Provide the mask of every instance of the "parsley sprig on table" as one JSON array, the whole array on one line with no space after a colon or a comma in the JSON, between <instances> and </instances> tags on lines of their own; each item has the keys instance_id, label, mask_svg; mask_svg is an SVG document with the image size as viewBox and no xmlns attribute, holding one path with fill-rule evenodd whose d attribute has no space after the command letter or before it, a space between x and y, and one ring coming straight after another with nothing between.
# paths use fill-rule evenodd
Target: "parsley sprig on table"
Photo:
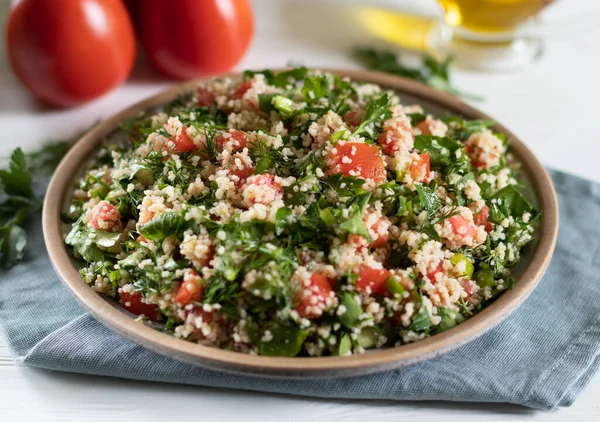
<instances>
[{"instance_id":1,"label":"parsley sprig on table","mask_svg":"<svg viewBox=\"0 0 600 422\"><path fill-rule=\"evenodd\" d=\"M23 257L23 253L27 243L27 235L23 227L28 217L40 210L42 206L42 199L37 196L34 190L34 168L36 176L45 176L51 173L72 144L69 140L45 145L42 149L26 155L19 146L13 151L6 169L0 171L0 268L7 269L13 266Z\"/></svg>"},{"instance_id":2,"label":"parsley sprig on table","mask_svg":"<svg viewBox=\"0 0 600 422\"><path fill-rule=\"evenodd\" d=\"M396 75L421 82L441 91L447 92L453 95L460 96L468 99L482 101L481 97L460 91L451 84L450 75L450 69L453 63L453 57L448 57L443 61L439 61L430 56L424 58L420 67L410 67L401 63L397 54L390 51L370 49L371 48L357 48L354 52L355 58L362 64L369 69Z\"/></svg>"}]
</instances>

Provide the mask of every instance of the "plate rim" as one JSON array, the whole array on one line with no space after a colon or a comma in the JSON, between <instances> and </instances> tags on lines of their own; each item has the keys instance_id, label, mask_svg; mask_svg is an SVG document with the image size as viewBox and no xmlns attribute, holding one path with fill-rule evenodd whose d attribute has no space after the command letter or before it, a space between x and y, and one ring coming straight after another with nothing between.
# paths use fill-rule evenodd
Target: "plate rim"
<instances>
[{"instance_id":1,"label":"plate rim","mask_svg":"<svg viewBox=\"0 0 600 422\"><path fill-rule=\"evenodd\" d=\"M42 220L44 240L53 267L61 280L82 306L100 322L144 347L177 360L212 369L240 374L281 378L312 378L356 376L402 367L436 357L455 349L489 331L512 313L529 295L539 282L550 262L554 249L558 232L558 206L556 194L549 174L525 144L501 124L496 122L494 129L504 133L511 142L510 151L516 154L530 180L542 214L537 232L538 241L531 259L512 289L507 291L480 313L450 330L410 344L353 356L301 357L278 357L250 355L197 344L180 339L137 322L111 305L85 283L71 261L64 244L60 216L66 193L78 170L105 137L117 128L119 124L143 111L159 106L190 90L199 83L217 77L242 78L242 72L203 78L175 85L112 115L92 128L79 139L61 161L50 181L44 201ZM374 83L412 97L417 101L426 101L446 111L472 119L494 119L457 98L417 82L393 75L370 71L329 68L311 68L357 81Z\"/></svg>"}]
</instances>

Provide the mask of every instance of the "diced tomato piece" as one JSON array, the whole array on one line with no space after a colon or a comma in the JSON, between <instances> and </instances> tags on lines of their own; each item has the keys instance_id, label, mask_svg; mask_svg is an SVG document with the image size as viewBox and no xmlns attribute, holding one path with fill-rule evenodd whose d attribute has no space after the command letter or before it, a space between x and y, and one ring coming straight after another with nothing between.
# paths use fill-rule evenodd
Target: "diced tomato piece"
<instances>
[{"instance_id":1,"label":"diced tomato piece","mask_svg":"<svg viewBox=\"0 0 600 422\"><path fill-rule=\"evenodd\" d=\"M426 135L430 135L430 131L425 119L415 126L417 128L420 130L421 134Z\"/></svg>"},{"instance_id":2,"label":"diced tomato piece","mask_svg":"<svg viewBox=\"0 0 600 422\"><path fill-rule=\"evenodd\" d=\"M232 151L236 151L241 150L247 146L247 137L246 133L240 130L230 129L229 131L222 134L216 135L215 142L219 151L223 150L226 146L230 146Z\"/></svg>"},{"instance_id":3,"label":"diced tomato piece","mask_svg":"<svg viewBox=\"0 0 600 422\"><path fill-rule=\"evenodd\" d=\"M380 217L371 227L371 231L372 229L376 234L375 238L372 235L372 241L369 246L375 248L379 248L384 247L388 245L389 236L387 230L384 234L379 232L381 224L384 223L384 217ZM355 234L350 234L348 237L348 241L353 243L359 246L367 242L365 238L359 235Z\"/></svg>"},{"instance_id":4,"label":"diced tomato piece","mask_svg":"<svg viewBox=\"0 0 600 422\"><path fill-rule=\"evenodd\" d=\"M362 292L367 292L369 291L373 294L382 294L386 292L386 283L391 275L390 271L384 268L379 269L373 268L363 263L359 268L359 273L355 285L357 291Z\"/></svg>"},{"instance_id":5,"label":"diced tomato piece","mask_svg":"<svg viewBox=\"0 0 600 422\"><path fill-rule=\"evenodd\" d=\"M177 138L173 139L174 144L175 142L174 152L181 153L190 152L196 149L196 146L193 141L188 135L186 131L188 126L183 126L180 134L175 137Z\"/></svg>"},{"instance_id":6,"label":"diced tomato piece","mask_svg":"<svg viewBox=\"0 0 600 422\"><path fill-rule=\"evenodd\" d=\"M414 147L414 136L408 122L394 122L394 124L387 126L390 128L385 129L386 125L384 125L384 130L378 139L378 142L386 154L392 156L397 152L404 150L408 152Z\"/></svg>"},{"instance_id":7,"label":"diced tomato piece","mask_svg":"<svg viewBox=\"0 0 600 422\"><path fill-rule=\"evenodd\" d=\"M488 232L492 231L493 227L492 223L488 221L489 213L489 208L488 206L484 206L480 211L474 214L474 222L475 224L480 226L484 226L484 229Z\"/></svg>"},{"instance_id":8,"label":"diced tomato piece","mask_svg":"<svg viewBox=\"0 0 600 422\"><path fill-rule=\"evenodd\" d=\"M202 300L203 296L203 286L204 284L201 278L194 270L187 272L184 276L183 281L177 291L174 300L178 304L185 306L193 302L198 302Z\"/></svg>"},{"instance_id":9,"label":"diced tomato piece","mask_svg":"<svg viewBox=\"0 0 600 422\"><path fill-rule=\"evenodd\" d=\"M383 247L388 245L389 237L388 230L384 233L380 233L380 227L385 221L384 217L382 217L373 224L372 228L376 235L371 245L372 247L377 248Z\"/></svg>"},{"instance_id":10,"label":"diced tomato piece","mask_svg":"<svg viewBox=\"0 0 600 422\"><path fill-rule=\"evenodd\" d=\"M236 90L233 94L232 97L234 99L241 99L247 91L251 88L252 84L252 80L249 79L242 83Z\"/></svg>"},{"instance_id":11,"label":"diced tomato piece","mask_svg":"<svg viewBox=\"0 0 600 422\"><path fill-rule=\"evenodd\" d=\"M327 309L333 305L334 297L330 279L323 275L316 273L312 273L310 277L308 286L302 285L296 297L296 304L295 309L301 317L311 319L320 317Z\"/></svg>"},{"instance_id":12,"label":"diced tomato piece","mask_svg":"<svg viewBox=\"0 0 600 422\"><path fill-rule=\"evenodd\" d=\"M114 205L111 204L107 201L102 201L97 204L91 209L90 222L91 226L96 229L101 230L109 230L116 226L119 226L121 217L119 212Z\"/></svg>"},{"instance_id":13,"label":"diced tomato piece","mask_svg":"<svg viewBox=\"0 0 600 422\"><path fill-rule=\"evenodd\" d=\"M269 204L275 200L280 199L283 195L283 190L281 185L275 181L274 175L267 173L262 174L253 176L248 178L242 192L243 198L246 205L250 206L257 203L264 204Z\"/></svg>"},{"instance_id":14,"label":"diced tomato piece","mask_svg":"<svg viewBox=\"0 0 600 422\"><path fill-rule=\"evenodd\" d=\"M331 163L328 172L331 174L341 173L345 176L355 176L364 179L373 179L377 184L386 180L386 174L385 165L379 149L376 145L354 142L347 142L342 145L338 144L333 151L335 151L331 156Z\"/></svg>"},{"instance_id":15,"label":"diced tomato piece","mask_svg":"<svg viewBox=\"0 0 600 422\"><path fill-rule=\"evenodd\" d=\"M247 167L237 168L235 169L230 171L230 174L235 176L239 179L233 181L238 186L240 186L245 183L246 179L254 174L255 169L251 166L245 166Z\"/></svg>"},{"instance_id":16,"label":"diced tomato piece","mask_svg":"<svg viewBox=\"0 0 600 422\"><path fill-rule=\"evenodd\" d=\"M209 251L206 258L200 263L206 267L211 268L212 268L212 266L210 262L214 259L216 252L216 245L213 241L210 246Z\"/></svg>"},{"instance_id":17,"label":"diced tomato piece","mask_svg":"<svg viewBox=\"0 0 600 422\"><path fill-rule=\"evenodd\" d=\"M471 223L461 215L459 214L448 218L448 221L451 225L454 233L459 236L464 238L469 237L473 238L476 234L476 230L473 223Z\"/></svg>"},{"instance_id":18,"label":"diced tomato piece","mask_svg":"<svg viewBox=\"0 0 600 422\"><path fill-rule=\"evenodd\" d=\"M186 312L186 316L192 313L193 317L193 321L192 323L194 335L195 338L201 340L206 337L202 329L196 326L197 322L196 319L200 317L202 318L202 325L206 324L212 326L215 320L215 316L213 312L207 312L203 310L202 306L197 305L191 310Z\"/></svg>"},{"instance_id":19,"label":"diced tomato piece","mask_svg":"<svg viewBox=\"0 0 600 422\"><path fill-rule=\"evenodd\" d=\"M199 107L206 107L214 104L216 97L214 93L208 89L204 87L202 87L197 89L197 103Z\"/></svg>"},{"instance_id":20,"label":"diced tomato piece","mask_svg":"<svg viewBox=\"0 0 600 422\"><path fill-rule=\"evenodd\" d=\"M462 278L458 280L459 281L464 290L467 295L465 299L467 300L471 297L473 293L471 289L471 286L468 279Z\"/></svg>"},{"instance_id":21,"label":"diced tomato piece","mask_svg":"<svg viewBox=\"0 0 600 422\"><path fill-rule=\"evenodd\" d=\"M432 282L435 282L436 280L435 275L436 277L436 274L443 272L443 265L440 261L440 264L434 269L430 271L426 274L428 279Z\"/></svg>"},{"instance_id":22,"label":"diced tomato piece","mask_svg":"<svg viewBox=\"0 0 600 422\"><path fill-rule=\"evenodd\" d=\"M202 317L204 323L209 324L213 323L214 317L213 312L207 312L203 310L202 306L195 306L190 312L196 317ZM202 332L199 330L194 330L196 334L197 335Z\"/></svg>"},{"instance_id":23,"label":"diced tomato piece","mask_svg":"<svg viewBox=\"0 0 600 422\"><path fill-rule=\"evenodd\" d=\"M359 112L355 110L352 110L347 112L344 116L344 120L347 125L351 126L356 127L360 125L362 121L362 113Z\"/></svg>"},{"instance_id":24,"label":"diced tomato piece","mask_svg":"<svg viewBox=\"0 0 600 422\"><path fill-rule=\"evenodd\" d=\"M430 156L427 152L422 154L419 154L419 158L411 162L410 167L410 174L413 181L422 182L427 182L431 179L430 164Z\"/></svg>"},{"instance_id":25,"label":"diced tomato piece","mask_svg":"<svg viewBox=\"0 0 600 422\"><path fill-rule=\"evenodd\" d=\"M159 321L161 318L161 313L157 309L157 305L144 303L142 300L142 295L138 292L131 293L121 292L120 295L121 301L120 303L123 308L136 315L144 315L149 319L153 321Z\"/></svg>"},{"instance_id":26,"label":"diced tomato piece","mask_svg":"<svg viewBox=\"0 0 600 422\"><path fill-rule=\"evenodd\" d=\"M481 151L477 146L473 145L469 145L464 148L465 151L471 160L471 163L473 167L478 168L486 167L486 164L481 161L480 159Z\"/></svg>"}]
</instances>

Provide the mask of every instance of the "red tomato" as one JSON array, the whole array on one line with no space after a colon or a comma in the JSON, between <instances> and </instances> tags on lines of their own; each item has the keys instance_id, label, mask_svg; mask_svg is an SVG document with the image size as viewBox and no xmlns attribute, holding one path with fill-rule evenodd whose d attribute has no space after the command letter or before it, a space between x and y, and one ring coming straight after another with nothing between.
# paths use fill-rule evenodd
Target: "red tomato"
<instances>
[{"instance_id":1,"label":"red tomato","mask_svg":"<svg viewBox=\"0 0 600 422\"><path fill-rule=\"evenodd\" d=\"M380 248L388 245L389 236L387 232L385 233L379 233L379 229L380 225L384 222L384 218L382 217L374 224L373 224L372 228L377 234L372 243L371 244L372 247L376 248Z\"/></svg>"},{"instance_id":2,"label":"red tomato","mask_svg":"<svg viewBox=\"0 0 600 422\"><path fill-rule=\"evenodd\" d=\"M464 298L467 300L469 300L472 295L471 286L468 279L462 278L458 280L459 281L465 292L467 296Z\"/></svg>"},{"instance_id":3,"label":"red tomato","mask_svg":"<svg viewBox=\"0 0 600 422\"><path fill-rule=\"evenodd\" d=\"M90 224L93 228L100 230L109 230L114 227L119 225L121 217L119 212L114 205L111 204L107 201L102 201L97 204L91 209Z\"/></svg>"},{"instance_id":4,"label":"red tomato","mask_svg":"<svg viewBox=\"0 0 600 422\"><path fill-rule=\"evenodd\" d=\"M121 303L121 307L136 315L144 315L149 319L153 321L159 321L161 318L161 313L157 309L157 305L149 304L142 302L142 297L141 293L137 292L132 293L120 292Z\"/></svg>"},{"instance_id":5,"label":"red tomato","mask_svg":"<svg viewBox=\"0 0 600 422\"><path fill-rule=\"evenodd\" d=\"M402 150L409 151L411 150L414 144L414 135L408 123L403 122L394 125L389 129L384 130L378 139L378 142L386 154L392 156L397 152Z\"/></svg>"},{"instance_id":6,"label":"red tomato","mask_svg":"<svg viewBox=\"0 0 600 422\"><path fill-rule=\"evenodd\" d=\"M186 317L191 313L195 319L201 316L202 320L202 324L213 325L213 320L214 322L215 316L212 312L207 312L203 310L201 306L196 306L190 311L186 311ZM193 324L193 328L194 336L198 339L204 339L205 337L203 330L195 326L196 320Z\"/></svg>"},{"instance_id":7,"label":"red tomato","mask_svg":"<svg viewBox=\"0 0 600 422\"><path fill-rule=\"evenodd\" d=\"M448 220L452 227L454 233L464 238L469 237L473 238L476 234L476 230L473 224L471 223L459 214L448 218Z\"/></svg>"},{"instance_id":8,"label":"red tomato","mask_svg":"<svg viewBox=\"0 0 600 422\"><path fill-rule=\"evenodd\" d=\"M186 131L188 126L183 126L181 132L173 141L175 144L174 152L181 153L190 152L196 149L196 146L193 141L188 135Z\"/></svg>"},{"instance_id":9,"label":"red tomato","mask_svg":"<svg viewBox=\"0 0 600 422\"><path fill-rule=\"evenodd\" d=\"M346 113L344 117L344 120L349 126L356 127L360 125L362 121L362 113L359 112L354 110L351 110Z\"/></svg>"},{"instance_id":10,"label":"red tomato","mask_svg":"<svg viewBox=\"0 0 600 422\"><path fill-rule=\"evenodd\" d=\"M435 275L436 277L436 274L443 272L443 265L440 261L440 263L436 268L431 271L430 270L427 274L427 278L432 282L435 282L436 280Z\"/></svg>"},{"instance_id":11,"label":"red tomato","mask_svg":"<svg viewBox=\"0 0 600 422\"><path fill-rule=\"evenodd\" d=\"M274 176L268 173L258 175L254 176L248 180L244 188L243 193L244 200L248 206L258 203L261 204L268 204L277 199L281 199L283 192L282 186L274 180ZM260 186L260 190L252 189L252 187Z\"/></svg>"},{"instance_id":12,"label":"red tomato","mask_svg":"<svg viewBox=\"0 0 600 422\"><path fill-rule=\"evenodd\" d=\"M423 135L430 135L430 131L428 126L425 120L424 120L415 126L415 127L419 129Z\"/></svg>"},{"instance_id":13,"label":"red tomato","mask_svg":"<svg viewBox=\"0 0 600 422\"><path fill-rule=\"evenodd\" d=\"M310 278L310 282L309 286L302 286L296 298L297 304L295 309L301 317L309 319L320 317L332 304L332 292L331 281L325 276L321 274L313 273Z\"/></svg>"},{"instance_id":14,"label":"red tomato","mask_svg":"<svg viewBox=\"0 0 600 422\"><path fill-rule=\"evenodd\" d=\"M386 174L384 162L378 147L370 144L354 142L347 142L342 145L338 144L335 148L337 152L331 156L333 162L329 169L329 173L333 174L337 173L341 173L345 176L355 176L364 179L373 179L376 183L380 183L386 180Z\"/></svg>"},{"instance_id":15,"label":"red tomato","mask_svg":"<svg viewBox=\"0 0 600 422\"><path fill-rule=\"evenodd\" d=\"M370 228L378 234L373 238L371 244L368 246L375 248L379 248L384 247L388 245L389 236L387 232L385 233L379 233L379 229L380 225L384 222L384 217L382 217L374 223ZM365 239L363 244L367 243L366 239L359 235L351 234L347 237L349 241L354 243L359 246L363 243L363 239Z\"/></svg>"},{"instance_id":16,"label":"red tomato","mask_svg":"<svg viewBox=\"0 0 600 422\"><path fill-rule=\"evenodd\" d=\"M391 274L386 268L377 269L367 266L366 264L362 264L359 269L358 277L355 284L356 290L360 292L367 292L369 288L372 294L382 294L386 292L386 283Z\"/></svg>"},{"instance_id":17,"label":"red tomato","mask_svg":"<svg viewBox=\"0 0 600 422\"><path fill-rule=\"evenodd\" d=\"M487 166L481 159L482 152L481 150L478 146L472 145L468 145L470 146L465 147L465 151L471 160L472 167L479 168L487 167Z\"/></svg>"},{"instance_id":18,"label":"red tomato","mask_svg":"<svg viewBox=\"0 0 600 422\"><path fill-rule=\"evenodd\" d=\"M186 273L183 279L183 281L178 289L174 299L175 302L183 306L185 306L193 302L198 302L202 300L203 296L203 282L201 278L193 271L189 271L191 272Z\"/></svg>"},{"instance_id":19,"label":"red tomato","mask_svg":"<svg viewBox=\"0 0 600 422\"><path fill-rule=\"evenodd\" d=\"M216 245L212 239L211 243L207 254L203 259L198 262L202 267L205 267L212 268L212 265L210 263L213 259L215 257L216 251Z\"/></svg>"},{"instance_id":20,"label":"red tomato","mask_svg":"<svg viewBox=\"0 0 600 422\"><path fill-rule=\"evenodd\" d=\"M488 206L484 206L480 211L475 214L474 215L474 222L476 225L483 226L486 231L489 232L493 229L492 222L491 224L488 220L489 214L489 208Z\"/></svg>"},{"instance_id":21,"label":"red tomato","mask_svg":"<svg viewBox=\"0 0 600 422\"><path fill-rule=\"evenodd\" d=\"M253 32L253 19L250 5L247 0L178 0L174 2L170 0L143 0L138 3L138 25L140 41L152 64L160 71L168 76L180 79L190 79L200 75L227 72L242 58L250 43Z\"/></svg>"},{"instance_id":22,"label":"red tomato","mask_svg":"<svg viewBox=\"0 0 600 422\"><path fill-rule=\"evenodd\" d=\"M241 167L239 167L235 164L234 165L230 170L230 174L238 178L233 180L238 187L245 183L246 179L247 179L254 174L255 168L251 165L245 165L245 161L241 160ZM233 154L233 158L235 158L237 154Z\"/></svg>"},{"instance_id":23,"label":"red tomato","mask_svg":"<svg viewBox=\"0 0 600 422\"><path fill-rule=\"evenodd\" d=\"M252 84L252 80L249 79L242 83L236 90L233 94L232 97L234 99L241 99L247 91L251 88Z\"/></svg>"},{"instance_id":24,"label":"red tomato","mask_svg":"<svg viewBox=\"0 0 600 422\"><path fill-rule=\"evenodd\" d=\"M245 132L239 130L231 129L229 131L222 134L216 136L215 140L217 147L220 151L224 149L225 146L231 146L231 150L234 152L240 150L241 150L247 146L247 137Z\"/></svg>"},{"instance_id":25,"label":"red tomato","mask_svg":"<svg viewBox=\"0 0 600 422\"><path fill-rule=\"evenodd\" d=\"M73 106L97 98L123 82L128 76L133 66L135 55L135 35L131 21L121 0L64 0L57 4L56 0L20 0L11 10L7 27L7 47L12 68L23 85L39 98L57 106Z\"/></svg>"},{"instance_id":26,"label":"red tomato","mask_svg":"<svg viewBox=\"0 0 600 422\"><path fill-rule=\"evenodd\" d=\"M201 306L195 306L193 310L189 311L195 316L193 317L202 317L204 323L209 324L213 322L214 317L212 312L207 312L203 310ZM194 331L196 335L200 337L204 337L201 331L202 330L195 329Z\"/></svg>"},{"instance_id":27,"label":"red tomato","mask_svg":"<svg viewBox=\"0 0 600 422\"><path fill-rule=\"evenodd\" d=\"M411 177L413 181L422 182L428 182L431 176L430 171L430 157L428 153L419 154L419 159L418 159L410 163L410 171Z\"/></svg>"},{"instance_id":28,"label":"red tomato","mask_svg":"<svg viewBox=\"0 0 600 422\"><path fill-rule=\"evenodd\" d=\"M206 88L199 88L197 91L198 106L201 107L206 107L212 105L215 101L216 97L214 93L213 92Z\"/></svg>"}]
</instances>

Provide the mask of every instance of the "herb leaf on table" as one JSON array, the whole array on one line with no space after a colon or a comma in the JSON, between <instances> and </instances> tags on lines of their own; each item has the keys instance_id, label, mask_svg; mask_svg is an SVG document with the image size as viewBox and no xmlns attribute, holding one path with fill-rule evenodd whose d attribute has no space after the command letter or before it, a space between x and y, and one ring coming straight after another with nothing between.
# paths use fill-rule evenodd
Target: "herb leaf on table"
<instances>
[{"instance_id":1,"label":"herb leaf on table","mask_svg":"<svg viewBox=\"0 0 600 422\"><path fill-rule=\"evenodd\" d=\"M384 50L378 50L370 48L358 48L354 50L355 59L369 69L392 74L414 80L428 85L438 90L446 92L454 95L473 100L482 101L481 97L460 91L451 84L450 75L450 70L453 63L453 57L448 57L443 61L439 61L430 56L425 56L420 67L411 67L403 64L396 53Z\"/></svg>"},{"instance_id":2,"label":"herb leaf on table","mask_svg":"<svg viewBox=\"0 0 600 422\"><path fill-rule=\"evenodd\" d=\"M35 175L47 175L51 173L68 150L72 144L70 140L45 145L39 150L29 154L25 154L20 147L15 149L11 155L7 168L0 170L0 269L9 269L21 260L27 243L27 235L22 225L29 216L39 211L42 206L42 200L36 196L33 186L35 168Z\"/></svg>"}]
</instances>

